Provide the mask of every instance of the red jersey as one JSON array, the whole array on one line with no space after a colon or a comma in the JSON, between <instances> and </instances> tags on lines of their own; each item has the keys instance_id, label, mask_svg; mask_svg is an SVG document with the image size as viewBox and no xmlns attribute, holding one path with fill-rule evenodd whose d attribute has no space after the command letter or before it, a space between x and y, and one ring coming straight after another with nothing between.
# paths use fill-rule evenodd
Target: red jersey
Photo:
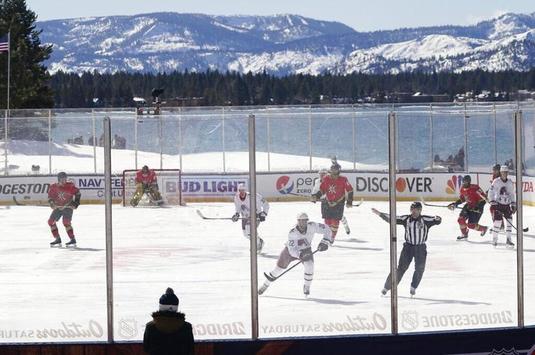
<instances>
[{"instance_id":1,"label":"red jersey","mask_svg":"<svg viewBox=\"0 0 535 355\"><path fill-rule=\"evenodd\" d=\"M48 199L52 201L56 206L61 207L68 205L73 201L76 195L80 195L80 190L71 182L67 182L62 185L55 183L51 185L48 194Z\"/></svg>"},{"instance_id":2,"label":"red jersey","mask_svg":"<svg viewBox=\"0 0 535 355\"><path fill-rule=\"evenodd\" d=\"M459 199L467 204L469 208L475 208L483 200L485 200L486 196L485 192L476 184L471 184L467 187L461 187L460 191L460 195Z\"/></svg>"},{"instance_id":3,"label":"red jersey","mask_svg":"<svg viewBox=\"0 0 535 355\"><path fill-rule=\"evenodd\" d=\"M333 176L329 175L324 177L320 185L320 190L322 194L325 194L327 202L335 202L337 203L344 200L346 192L350 192L353 191L353 187L345 176L331 177Z\"/></svg>"},{"instance_id":4,"label":"red jersey","mask_svg":"<svg viewBox=\"0 0 535 355\"><path fill-rule=\"evenodd\" d=\"M149 169L148 173L144 174L142 170L138 171L136 174L135 182L138 183L147 184L156 183L157 181L156 173L152 170Z\"/></svg>"}]
</instances>

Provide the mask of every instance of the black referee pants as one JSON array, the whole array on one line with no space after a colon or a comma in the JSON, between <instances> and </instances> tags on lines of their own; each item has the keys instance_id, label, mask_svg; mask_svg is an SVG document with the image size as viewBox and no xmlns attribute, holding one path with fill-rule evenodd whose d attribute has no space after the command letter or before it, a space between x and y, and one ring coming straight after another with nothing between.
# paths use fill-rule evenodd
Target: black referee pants
<instances>
[{"instance_id":1,"label":"black referee pants","mask_svg":"<svg viewBox=\"0 0 535 355\"><path fill-rule=\"evenodd\" d=\"M423 276L425 269L427 253L426 244L414 245L404 242L402 250L399 259L397 270L397 280L399 284L404 274L407 270L414 257L415 263L415 269L410 287L417 288ZM385 283L384 288L388 290L391 288L391 274L389 274Z\"/></svg>"}]
</instances>

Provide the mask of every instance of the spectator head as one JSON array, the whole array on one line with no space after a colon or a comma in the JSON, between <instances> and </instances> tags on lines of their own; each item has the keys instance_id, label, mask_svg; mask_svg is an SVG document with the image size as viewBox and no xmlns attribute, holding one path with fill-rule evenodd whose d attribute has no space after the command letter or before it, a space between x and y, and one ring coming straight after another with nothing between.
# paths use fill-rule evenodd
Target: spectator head
<instances>
[{"instance_id":1,"label":"spectator head","mask_svg":"<svg viewBox=\"0 0 535 355\"><path fill-rule=\"evenodd\" d=\"M178 311L178 307L179 301L172 288L167 288L166 292L160 297L159 302L159 310L161 311L176 312Z\"/></svg>"}]
</instances>

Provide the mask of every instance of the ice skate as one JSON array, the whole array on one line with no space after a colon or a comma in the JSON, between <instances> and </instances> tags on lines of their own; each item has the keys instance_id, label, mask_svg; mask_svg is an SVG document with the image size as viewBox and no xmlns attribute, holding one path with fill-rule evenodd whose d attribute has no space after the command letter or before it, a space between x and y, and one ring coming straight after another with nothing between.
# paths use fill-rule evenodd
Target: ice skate
<instances>
[{"instance_id":1,"label":"ice skate","mask_svg":"<svg viewBox=\"0 0 535 355\"><path fill-rule=\"evenodd\" d=\"M56 237L50 244L50 247L61 247L61 239L60 237Z\"/></svg>"},{"instance_id":2,"label":"ice skate","mask_svg":"<svg viewBox=\"0 0 535 355\"><path fill-rule=\"evenodd\" d=\"M264 243L263 239L259 237L258 239L257 246L257 254L260 254L262 251L264 244Z\"/></svg>"},{"instance_id":3,"label":"ice skate","mask_svg":"<svg viewBox=\"0 0 535 355\"><path fill-rule=\"evenodd\" d=\"M479 227L481 228L480 233L481 231L480 235L483 237L486 233L488 229L488 227L483 226Z\"/></svg>"},{"instance_id":4,"label":"ice skate","mask_svg":"<svg viewBox=\"0 0 535 355\"><path fill-rule=\"evenodd\" d=\"M414 287L410 287L410 293L412 298L415 294L416 292L416 290Z\"/></svg>"},{"instance_id":5,"label":"ice skate","mask_svg":"<svg viewBox=\"0 0 535 355\"><path fill-rule=\"evenodd\" d=\"M510 248L513 248L515 245L512 241L511 239L507 239L506 242L506 246Z\"/></svg>"},{"instance_id":6,"label":"ice skate","mask_svg":"<svg viewBox=\"0 0 535 355\"><path fill-rule=\"evenodd\" d=\"M497 236L496 238L493 238L492 244L495 248L497 246L498 242Z\"/></svg>"},{"instance_id":7,"label":"ice skate","mask_svg":"<svg viewBox=\"0 0 535 355\"><path fill-rule=\"evenodd\" d=\"M384 288L381 290L381 294L384 296L386 296L386 295L388 291L386 288Z\"/></svg>"},{"instance_id":8,"label":"ice skate","mask_svg":"<svg viewBox=\"0 0 535 355\"><path fill-rule=\"evenodd\" d=\"M307 297L309 296L310 292L310 286L304 285L303 290L304 296Z\"/></svg>"},{"instance_id":9,"label":"ice skate","mask_svg":"<svg viewBox=\"0 0 535 355\"><path fill-rule=\"evenodd\" d=\"M263 285L262 285L258 291L258 295L262 295L267 289L269 287L270 283L269 281L265 281Z\"/></svg>"},{"instance_id":10,"label":"ice skate","mask_svg":"<svg viewBox=\"0 0 535 355\"><path fill-rule=\"evenodd\" d=\"M467 240L468 236L467 234L463 234L463 235L457 237L457 241L462 241Z\"/></svg>"},{"instance_id":11,"label":"ice skate","mask_svg":"<svg viewBox=\"0 0 535 355\"><path fill-rule=\"evenodd\" d=\"M76 247L76 240L74 237L70 239L71 240L64 245L67 247Z\"/></svg>"}]
</instances>

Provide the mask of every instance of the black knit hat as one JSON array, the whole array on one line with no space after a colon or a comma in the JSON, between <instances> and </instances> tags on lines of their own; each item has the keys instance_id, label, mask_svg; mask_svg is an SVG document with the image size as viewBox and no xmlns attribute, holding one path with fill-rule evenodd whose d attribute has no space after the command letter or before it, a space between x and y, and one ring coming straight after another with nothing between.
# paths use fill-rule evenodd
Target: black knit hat
<instances>
[{"instance_id":1,"label":"black knit hat","mask_svg":"<svg viewBox=\"0 0 535 355\"><path fill-rule=\"evenodd\" d=\"M178 307L179 301L172 288L167 288L166 292L160 297L159 304L159 310L162 311L167 311L176 312L178 311Z\"/></svg>"}]
</instances>

